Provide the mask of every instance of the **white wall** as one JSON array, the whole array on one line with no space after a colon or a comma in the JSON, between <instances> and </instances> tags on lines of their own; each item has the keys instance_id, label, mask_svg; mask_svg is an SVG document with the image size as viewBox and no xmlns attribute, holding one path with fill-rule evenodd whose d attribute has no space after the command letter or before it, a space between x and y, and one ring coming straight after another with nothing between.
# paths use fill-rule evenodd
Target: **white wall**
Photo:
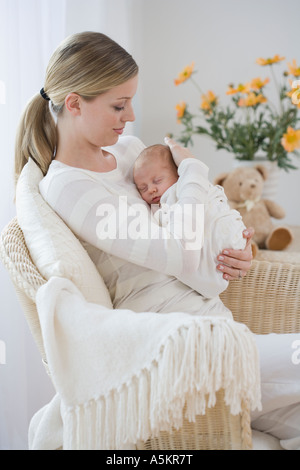
<instances>
[{"instance_id":1,"label":"white wall","mask_svg":"<svg viewBox=\"0 0 300 470\"><path fill-rule=\"evenodd\" d=\"M141 91L141 121L138 128L142 139L147 144L161 141L167 132L178 133L180 127L176 124L175 105L181 100L198 105L200 98L193 86L188 82L177 87L173 86L173 80L186 64L196 61L197 77L203 90L213 89L219 97L224 96L230 82L244 82L257 76L268 77L268 70L255 64L256 57L269 57L277 53L287 58L284 64L294 58L300 63L299 42L299 24L300 4L298 0L225 0L133 0L137 10L133 12L137 28L134 42L138 45L136 57L140 65ZM298 208L300 197L300 170L282 173L277 201L285 208L287 215L283 222L300 225L300 212ZM203 137L197 137L193 150L210 168L211 180L222 171L230 171L232 167L232 157L225 151L215 151L214 144ZM295 159L295 164L300 167L300 159ZM278 70L284 69L279 65Z\"/></svg>"}]
</instances>

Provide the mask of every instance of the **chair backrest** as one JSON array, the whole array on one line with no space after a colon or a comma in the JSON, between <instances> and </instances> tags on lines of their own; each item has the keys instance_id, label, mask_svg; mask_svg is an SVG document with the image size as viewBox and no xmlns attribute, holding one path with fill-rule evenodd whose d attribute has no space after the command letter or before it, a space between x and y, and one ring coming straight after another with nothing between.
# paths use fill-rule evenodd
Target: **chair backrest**
<instances>
[{"instance_id":1,"label":"chair backrest","mask_svg":"<svg viewBox=\"0 0 300 470\"><path fill-rule=\"evenodd\" d=\"M113 309L109 293L99 272L80 242L63 221L44 200L39 191L39 183L43 177L42 172L32 159L28 160L22 171L18 181L16 193L16 202L17 216L3 229L0 239L0 256L10 275L30 329L46 366L47 363L38 314L35 303L37 289L53 276L65 277L71 280L83 294L87 301L97 303Z\"/></svg>"},{"instance_id":2,"label":"chair backrest","mask_svg":"<svg viewBox=\"0 0 300 470\"><path fill-rule=\"evenodd\" d=\"M82 244L65 223L44 200L39 191L39 184L43 176L42 172L31 158L28 162L24 167L19 178L16 191L16 200L17 218L33 263L44 278L48 280L54 276L63 277L71 280L82 293L87 301L97 303L113 309L109 293L100 274Z\"/></svg>"}]
</instances>

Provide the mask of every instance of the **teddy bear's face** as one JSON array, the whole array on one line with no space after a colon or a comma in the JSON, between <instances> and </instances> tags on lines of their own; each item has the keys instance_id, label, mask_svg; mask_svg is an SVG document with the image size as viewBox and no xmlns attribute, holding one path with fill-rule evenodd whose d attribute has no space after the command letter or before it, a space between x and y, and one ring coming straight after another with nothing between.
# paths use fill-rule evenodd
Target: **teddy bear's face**
<instances>
[{"instance_id":1,"label":"teddy bear's face","mask_svg":"<svg viewBox=\"0 0 300 470\"><path fill-rule=\"evenodd\" d=\"M253 168L249 168L238 168L231 172L223 182L224 191L228 199L234 201L238 202L248 200L254 200L262 194L263 187L264 183L264 179L261 173L257 169Z\"/></svg>"}]
</instances>

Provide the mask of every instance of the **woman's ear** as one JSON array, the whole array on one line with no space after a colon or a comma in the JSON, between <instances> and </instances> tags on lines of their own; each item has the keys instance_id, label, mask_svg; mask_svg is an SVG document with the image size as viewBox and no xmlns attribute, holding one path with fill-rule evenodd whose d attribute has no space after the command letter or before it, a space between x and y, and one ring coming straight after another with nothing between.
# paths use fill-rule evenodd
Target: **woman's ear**
<instances>
[{"instance_id":1,"label":"woman's ear","mask_svg":"<svg viewBox=\"0 0 300 470\"><path fill-rule=\"evenodd\" d=\"M74 116L76 116L80 115L81 111L81 98L78 94L74 93L70 93L66 96L65 101L65 106L68 111Z\"/></svg>"}]
</instances>

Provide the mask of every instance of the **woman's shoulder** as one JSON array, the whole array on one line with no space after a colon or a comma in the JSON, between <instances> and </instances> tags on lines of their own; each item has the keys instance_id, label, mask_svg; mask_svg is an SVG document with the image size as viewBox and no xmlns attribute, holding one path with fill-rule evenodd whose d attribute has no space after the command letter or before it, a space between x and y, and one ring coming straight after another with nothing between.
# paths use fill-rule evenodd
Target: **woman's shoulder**
<instances>
[{"instance_id":1,"label":"woman's shoulder","mask_svg":"<svg viewBox=\"0 0 300 470\"><path fill-rule=\"evenodd\" d=\"M113 146L104 148L113 154L116 158L118 163L118 167L124 175L127 171L131 169L136 159L141 152L145 147L142 141L138 137L127 135L119 138L118 142Z\"/></svg>"},{"instance_id":2,"label":"woman's shoulder","mask_svg":"<svg viewBox=\"0 0 300 470\"><path fill-rule=\"evenodd\" d=\"M53 160L50 165L46 174L39 183L39 190L42 195L47 202L50 202L47 200L57 193L60 193L66 185L75 181L80 176L79 172L76 172L76 169L66 165L58 161Z\"/></svg>"}]
</instances>

